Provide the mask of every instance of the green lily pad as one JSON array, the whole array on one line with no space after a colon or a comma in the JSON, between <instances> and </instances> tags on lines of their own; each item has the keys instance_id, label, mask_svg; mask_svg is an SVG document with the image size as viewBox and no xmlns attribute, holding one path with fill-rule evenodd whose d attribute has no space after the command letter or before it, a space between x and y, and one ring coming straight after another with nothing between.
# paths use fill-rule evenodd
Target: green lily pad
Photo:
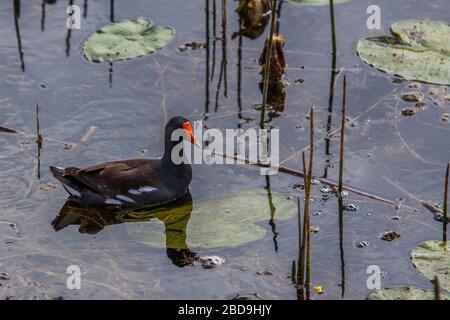
<instances>
[{"instance_id":1,"label":"green lily pad","mask_svg":"<svg viewBox=\"0 0 450 320\"><path fill-rule=\"evenodd\" d=\"M406 20L395 23L391 26L391 30L392 36L383 36L363 38L358 41L357 50L360 57L363 61L387 73L403 77L407 80L415 80L437 84L450 85L450 26L447 22L434 21Z\"/></svg>"},{"instance_id":2,"label":"green lily pad","mask_svg":"<svg viewBox=\"0 0 450 320\"><path fill-rule=\"evenodd\" d=\"M91 36L85 41L83 49L85 55L88 60L97 62L112 61L116 61L135 58L149 54L164 47L170 42L174 35L174 29L167 27L154 26L151 21L144 18L136 18L131 20L127 20L105 26Z\"/></svg>"},{"instance_id":3,"label":"green lily pad","mask_svg":"<svg viewBox=\"0 0 450 320\"><path fill-rule=\"evenodd\" d=\"M330 1L328 0L288 0L289 3L304 5L320 6L325 5L329 5ZM345 2L350 1L348 0L334 0L334 4L344 3Z\"/></svg>"},{"instance_id":4,"label":"green lily pad","mask_svg":"<svg viewBox=\"0 0 450 320\"><path fill-rule=\"evenodd\" d=\"M404 287L394 287L374 290L368 297L369 300L434 300L434 291L430 290L426 290L419 288L411 286L406 286ZM450 300L450 296L441 294L441 300Z\"/></svg>"},{"instance_id":5,"label":"green lily pad","mask_svg":"<svg viewBox=\"0 0 450 320\"><path fill-rule=\"evenodd\" d=\"M243 190L234 196L230 194L217 199L196 202L192 205L183 206L167 211L163 210L152 215L156 218L144 223L126 223L127 234L138 242L154 247L183 248L211 248L236 246L259 239L265 236L269 228L268 223L273 212L276 221L288 219L296 215L296 205L283 194L272 192L271 202L272 207L269 202L266 190Z\"/></svg>"},{"instance_id":6,"label":"green lily pad","mask_svg":"<svg viewBox=\"0 0 450 320\"><path fill-rule=\"evenodd\" d=\"M415 267L428 279L433 280L435 276L439 276L440 287L450 292L450 249L448 243L445 247L442 241L427 241L418 245L411 253L412 261Z\"/></svg>"}]
</instances>

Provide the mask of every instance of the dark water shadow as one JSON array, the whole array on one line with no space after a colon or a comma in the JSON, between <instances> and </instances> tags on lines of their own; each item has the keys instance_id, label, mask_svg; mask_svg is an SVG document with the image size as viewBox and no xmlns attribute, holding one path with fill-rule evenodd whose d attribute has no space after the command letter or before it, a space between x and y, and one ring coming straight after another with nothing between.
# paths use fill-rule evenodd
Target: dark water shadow
<instances>
[{"instance_id":1,"label":"dark water shadow","mask_svg":"<svg viewBox=\"0 0 450 320\"><path fill-rule=\"evenodd\" d=\"M25 71L24 52L23 52L21 36L20 31L19 21L21 13L21 1L19 0L13 0L14 16L14 21L16 34L18 50L21 67L22 72L26 72Z\"/></svg>"},{"instance_id":2,"label":"dark water shadow","mask_svg":"<svg viewBox=\"0 0 450 320\"><path fill-rule=\"evenodd\" d=\"M56 232L72 225L78 226L79 233L83 234L94 235L105 229L109 225L128 223L146 222L153 219L157 219L164 223L165 227L164 233L166 238L166 252L167 256L175 266L182 267L193 264L198 258L196 253L190 250L186 241L187 235L186 231L193 207L192 198L190 192L180 199L172 203L163 206L146 208L132 209L123 209L103 207L89 207L82 204L77 197L70 196L60 211L51 223Z\"/></svg>"},{"instance_id":3,"label":"dark water shadow","mask_svg":"<svg viewBox=\"0 0 450 320\"><path fill-rule=\"evenodd\" d=\"M56 3L58 1L56 0L42 0L41 9L41 31L45 31L46 10L46 6L48 5L52 5Z\"/></svg>"},{"instance_id":4,"label":"dark water shadow","mask_svg":"<svg viewBox=\"0 0 450 320\"><path fill-rule=\"evenodd\" d=\"M65 51L66 57L68 57L70 56L71 46L71 40L72 30L71 28L67 28L67 31L65 41ZM74 0L69 0L68 5L69 6L75 5L74 4ZM73 12L72 13L73 15Z\"/></svg>"},{"instance_id":5,"label":"dark water shadow","mask_svg":"<svg viewBox=\"0 0 450 320\"><path fill-rule=\"evenodd\" d=\"M342 197L340 195L338 203L339 207L339 249L340 253L341 271L341 281L340 285L341 289L341 297L344 298L345 294L346 283L345 270L345 266L344 245L344 206Z\"/></svg>"}]
</instances>

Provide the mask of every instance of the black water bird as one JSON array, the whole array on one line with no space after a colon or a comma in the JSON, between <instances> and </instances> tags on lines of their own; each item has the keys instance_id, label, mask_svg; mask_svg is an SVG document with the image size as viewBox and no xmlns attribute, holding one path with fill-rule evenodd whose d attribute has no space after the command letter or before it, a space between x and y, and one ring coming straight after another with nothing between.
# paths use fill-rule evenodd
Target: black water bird
<instances>
[{"instance_id":1,"label":"black water bird","mask_svg":"<svg viewBox=\"0 0 450 320\"><path fill-rule=\"evenodd\" d=\"M165 126L165 150L162 159L138 159L107 162L85 168L69 167L65 168L49 167L53 174L70 194L78 197L80 201L94 205L103 206L155 206L171 202L186 194L192 178L192 171L190 163L175 164L172 159L172 151L176 145L182 142L183 136L177 141L171 141L172 133L178 129L184 130L186 138L193 144L200 147L199 143L195 137L190 121L182 117L173 117Z\"/></svg>"}]
</instances>

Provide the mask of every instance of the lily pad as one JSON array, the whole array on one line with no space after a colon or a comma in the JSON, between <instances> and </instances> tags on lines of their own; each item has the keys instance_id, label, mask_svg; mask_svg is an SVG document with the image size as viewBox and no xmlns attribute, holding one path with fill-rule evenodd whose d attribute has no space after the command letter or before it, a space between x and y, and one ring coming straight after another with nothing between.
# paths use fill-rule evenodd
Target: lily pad
<instances>
[{"instance_id":1,"label":"lily pad","mask_svg":"<svg viewBox=\"0 0 450 320\"><path fill-rule=\"evenodd\" d=\"M419 288L411 286L406 286L404 287L394 287L374 290L368 297L369 300L434 300L434 291L430 290L426 290ZM450 300L450 296L441 294L441 300Z\"/></svg>"},{"instance_id":2,"label":"lily pad","mask_svg":"<svg viewBox=\"0 0 450 320\"><path fill-rule=\"evenodd\" d=\"M330 1L328 0L288 0L289 3L304 5L311 5L316 6L329 5ZM344 3L345 2L350 1L348 0L334 0L334 4Z\"/></svg>"},{"instance_id":3,"label":"lily pad","mask_svg":"<svg viewBox=\"0 0 450 320\"><path fill-rule=\"evenodd\" d=\"M359 40L357 46L357 50L361 59L365 62L377 68L390 74L400 76L407 80L416 80L431 83L450 85L450 26L447 22L433 21L411 20L407 20L394 23L391 27L392 36L381 36L364 38Z\"/></svg>"},{"instance_id":4,"label":"lily pad","mask_svg":"<svg viewBox=\"0 0 450 320\"><path fill-rule=\"evenodd\" d=\"M440 286L445 290L450 291L450 249L448 244L446 245L440 241L427 241L420 244L412 251L411 255L414 266L426 277L432 281L436 275L439 277Z\"/></svg>"},{"instance_id":5,"label":"lily pad","mask_svg":"<svg viewBox=\"0 0 450 320\"><path fill-rule=\"evenodd\" d=\"M296 215L296 205L283 194L272 192L270 206L266 190L257 190L243 190L236 194L229 194L217 199L194 203L193 207L187 209L183 206L154 214L155 219L142 223L127 223L126 226L128 235L138 242L154 247L183 248L187 247L194 248L211 248L236 246L259 239L265 236L269 228L267 223L270 219L272 211L276 220L286 220Z\"/></svg>"},{"instance_id":6,"label":"lily pad","mask_svg":"<svg viewBox=\"0 0 450 320\"><path fill-rule=\"evenodd\" d=\"M135 58L149 54L164 47L170 42L174 35L174 29L168 27L154 26L151 21L144 18L136 18L131 20L127 20L105 26L91 36L85 41L83 49L85 55L88 60L97 62L112 61L116 61Z\"/></svg>"}]
</instances>

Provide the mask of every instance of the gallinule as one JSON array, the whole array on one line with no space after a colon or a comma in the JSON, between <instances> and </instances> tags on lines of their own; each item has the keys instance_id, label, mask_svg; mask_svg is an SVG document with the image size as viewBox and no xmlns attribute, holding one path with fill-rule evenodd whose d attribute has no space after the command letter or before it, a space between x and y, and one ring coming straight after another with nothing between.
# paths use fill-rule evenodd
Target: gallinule
<instances>
[{"instance_id":1,"label":"gallinule","mask_svg":"<svg viewBox=\"0 0 450 320\"><path fill-rule=\"evenodd\" d=\"M137 205L154 206L171 202L181 197L187 192L192 176L191 164L186 163L174 164L171 157L172 149L183 140L182 136L179 141L171 141L172 133L177 129L184 129L191 143L200 146L193 132L191 122L183 117L173 117L165 126L165 150L162 159L139 159L108 162L81 169L74 167L63 168L49 167L53 174L70 194L78 196L82 202L95 205L106 206L133 206Z\"/></svg>"}]
</instances>

